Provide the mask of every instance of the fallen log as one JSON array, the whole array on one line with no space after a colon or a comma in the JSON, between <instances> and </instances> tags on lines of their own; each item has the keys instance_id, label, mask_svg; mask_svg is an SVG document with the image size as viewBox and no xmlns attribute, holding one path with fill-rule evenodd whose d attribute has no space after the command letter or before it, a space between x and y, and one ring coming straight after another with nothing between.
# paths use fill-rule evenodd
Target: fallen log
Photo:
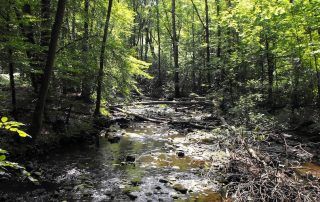
<instances>
[{"instance_id":1,"label":"fallen log","mask_svg":"<svg viewBox=\"0 0 320 202\"><path fill-rule=\"evenodd\" d=\"M138 118L145 121L148 121L156 123L168 123L167 121L159 120L145 117L141 115L128 111L122 109L117 107L112 107L109 109L116 111L124 113L128 115L130 115Z\"/></svg>"},{"instance_id":2,"label":"fallen log","mask_svg":"<svg viewBox=\"0 0 320 202\"><path fill-rule=\"evenodd\" d=\"M194 123L187 121L182 121L165 119L161 118L161 120L159 119L145 117L139 114L134 113L117 107L113 107L109 109L124 113L128 115L134 116L142 120L147 121L153 122L156 123L165 123L174 125L178 125L178 124L190 126L190 127L200 129L214 129L217 127L207 125L203 125L198 123Z\"/></svg>"},{"instance_id":3,"label":"fallen log","mask_svg":"<svg viewBox=\"0 0 320 202\"><path fill-rule=\"evenodd\" d=\"M215 129L216 127L208 125L203 125L196 123L185 121L181 121L171 120L173 121L169 121L168 123L174 125L178 125L178 124L190 126L190 127L198 129Z\"/></svg>"},{"instance_id":4,"label":"fallen log","mask_svg":"<svg viewBox=\"0 0 320 202\"><path fill-rule=\"evenodd\" d=\"M207 101L149 101L147 102L136 102L128 104L125 104L113 105L110 107L121 107L127 105L125 106L140 105L158 105L162 104L171 105L199 105L214 106L213 102Z\"/></svg>"}]
</instances>

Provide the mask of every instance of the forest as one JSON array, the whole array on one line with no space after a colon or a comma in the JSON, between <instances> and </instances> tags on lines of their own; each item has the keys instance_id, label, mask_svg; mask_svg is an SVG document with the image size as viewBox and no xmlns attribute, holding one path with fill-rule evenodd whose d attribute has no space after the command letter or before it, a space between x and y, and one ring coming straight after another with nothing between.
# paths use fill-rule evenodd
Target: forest
<instances>
[{"instance_id":1,"label":"forest","mask_svg":"<svg viewBox=\"0 0 320 202\"><path fill-rule=\"evenodd\" d=\"M255 201L320 201L320 0L38 0L0 0L0 201L165 201L188 202Z\"/></svg>"}]
</instances>

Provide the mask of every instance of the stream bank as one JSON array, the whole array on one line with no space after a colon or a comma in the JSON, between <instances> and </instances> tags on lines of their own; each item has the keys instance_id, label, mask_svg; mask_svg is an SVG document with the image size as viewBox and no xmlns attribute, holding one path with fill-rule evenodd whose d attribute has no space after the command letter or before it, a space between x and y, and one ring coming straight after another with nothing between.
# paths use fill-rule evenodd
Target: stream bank
<instances>
[{"instance_id":1,"label":"stream bank","mask_svg":"<svg viewBox=\"0 0 320 202\"><path fill-rule=\"evenodd\" d=\"M183 107L179 106L175 107L164 105L151 106L137 106L125 109L138 114L151 117L155 115L170 118L174 120L195 122L200 121L206 121L217 128L213 130L197 129L180 124L156 123L141 121L134 121L135 117L119 112L114 112L114 117L121 117L133 121L115 123L99 132L99 147L94 144L75 144L56 152L52 152L41 159L31 162L27 167L32 174L38 177L41 184L37 186L29 183L20 183L5 181L0 183L0 201L144 201L210 201L237 200L237 194L245 195L239 187L244 186L243 190L251 189L252 183L259 183L260 178L267 177L263 179L270 184L269 176L277 176L278 181L288 177L303 191L316 201L318 194L315 183L319 182L314 174L308 175L308 167L299 166L300 162L312 161L312 154L297 146L297 142L287 137L286 142L286 152L281 138L275 135L255 134L247 138L240 138L239 133L243 136L245 131L234 127L222 126L220 120L212 115L212 111L202 106ZM317 173L318 167L312 166L313 173ZM274 159L262 158L263 154ZM307 183L311 184L306 193ZM283 161L288 165L282 165ZM257 141L259 137L262 141Z\"/></svg>"}]
</instances>

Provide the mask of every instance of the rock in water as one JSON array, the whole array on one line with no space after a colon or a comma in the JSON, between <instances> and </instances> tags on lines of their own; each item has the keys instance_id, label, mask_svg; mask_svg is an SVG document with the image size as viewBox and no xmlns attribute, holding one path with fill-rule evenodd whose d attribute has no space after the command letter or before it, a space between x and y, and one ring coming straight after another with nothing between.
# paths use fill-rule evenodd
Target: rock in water
<instances>
[{"instance_id":1,"label":"rock in water","mask_svg":"<svg viewBox=\"0 0 320 202\"><path fill-rule=\"evenodd\" d=\"M109 133L108 138L107 138L110 143L118 143L120 140L121 139L121 135L116 133Z\"/></svg>"},{"instance_id":2,"label":"rock in water","mask_svg":"<svg viewBox=\"0 0 320 202\"><path fill-rule=\"evenodd\" d=\"M135 162L135 156L133 155L129 155L127 156L126 157L126 162L132 163Z\"/></svg>"},{"instance_id":3,"label":"rock in water","mask_svg":"<svg viewBox=\"0 0 320 202\"><path fill-rule=\"evenodd\" d=\"M177 151L177 156L181 158L185 156L185 155L184 151L180 150Z\"/></svg>"},{"instance_id":4,"label":"rock in water","mask_svg":"<svg viewBox=\"0 0 320 202\"><path fill-rule=\"evenodd\" d=\"M129 192L131 193L127 193L127 194L131 200L134 200L138 198L138 192Z\"/></svg>"},{"instance_id":5,"label":"rock in water","mask_svg":"<svg viewBox=\"0 0 320 202\"><path fill-rule=\"evenodd\" d=\"M188 190L188 189L183 186L180 184L175 184L173 187L175 190L183 194L186 194Z\"/></svg>"}]
</instances>

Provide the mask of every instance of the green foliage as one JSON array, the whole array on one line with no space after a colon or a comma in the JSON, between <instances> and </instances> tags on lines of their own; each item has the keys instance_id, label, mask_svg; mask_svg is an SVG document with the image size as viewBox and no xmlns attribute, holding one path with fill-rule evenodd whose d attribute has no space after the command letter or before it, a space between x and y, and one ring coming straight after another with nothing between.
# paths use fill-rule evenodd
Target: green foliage
<instances>
[{"instance_id":1,"label":"green foliage","mask_svg":"<svg viewBox=\"0 0 320 202\"><path fill-rule=\"evenodd\" d=\"M235 105L230 111L231 114L233 114L238 123L241 124L245 125L250 128L258 131L263 128L266 128L274 126L274 119L269 116L265 114L267 113L261 113L260 109L259 109L258 105L262 103L263 99L261 94L250 94L246 96L241 96L239 100Z\"/></svg>"},{"instance_id":2,"label":"green foliage","mask_svg":"<svg viewBox=\"0 0 320 202\"><path fill-rule=\"evenodd\" d=\"M9 167L10 168L12 169L21 171L21 174L32 182L34 183L38 183L38 180L32 177L30 173L26 171L26 169L22 166L17 163L5 160L7 159L6 156L8 153L7 151L0 148L0 171L7 171ZM9 122L7 117L1 117L0 128L0 130L4 130L9 131L9 132L18 134L21 137L32 137L25 132L19 129L19 127L25 125L19 122L10 121Z\"/></svg>"},{"instance_id":3,"label":"green foliage","mask_svg":"<svg viewBox=\"0 0 320 202\"><path fill-rule=\"evenodd\" d=\"M4 129L11 132L17 133L19 136L24 138L25 137L31 137L31 136L27 134L27 133L22 130L18 129L25 124L18 122L12 121L8 121L8 118L6 117L2 117L1 120L0 125L0 129Z\"/></svg>"}]
</instances>

